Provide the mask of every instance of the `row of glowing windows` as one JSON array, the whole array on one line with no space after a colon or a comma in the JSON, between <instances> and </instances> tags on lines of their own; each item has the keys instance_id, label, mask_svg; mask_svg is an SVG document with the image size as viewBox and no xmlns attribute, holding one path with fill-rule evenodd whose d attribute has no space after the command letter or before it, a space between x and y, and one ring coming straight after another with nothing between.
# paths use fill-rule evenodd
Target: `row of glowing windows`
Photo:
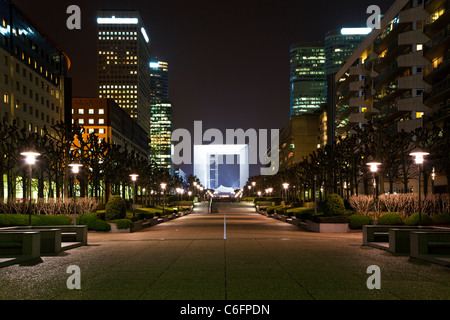
<instances>
[{"instance_id":1,"label":"row of glowing windows","mask_svg":"<svg viewBox=\"0 0 450 320\"><path fill-rule=\"evenodd\" d=\"M124 93L125 94L129 94L125 97L132 98L137 98L137 95L133 95L134 94L132 93L137 94L137 90L100 90L100 93L107 94L119 94L125 96ZM130 95L131 93L132 95Z\"/></svg>"},{"instance_id":2,"label":"row of glowing windows","mask_svg":"<svg viewBox=\"0 0 450 320\"><path fill-rule=\"evenodd\" d=\"M131 104L129 103L135 103L136 101L137 100L121 99L116 99L118 98L117 96L103 95L99 95L99 98L115 99L116 103L120 104L125 103ZM126 98L124 97L118 97L121 98ZM135 97L134 99L136 99Z\"/></svg>"},{"instance_id":3,"label":"row of glowing windows","mask_svg":"<svg viewBox=\"0 0 450 320\"><path fill-rule=\"evenodd\" d=\"M128 60L137 60L137 56L131 56L127 55L126 57L122 57ZM107 55L107 57L105 58L110 59L117 60L118 56L116 55L114 55L110 54L112 55Z\"/></svg>"},{"instance_id":4,"label":"row of glowing windows","mask_svg":"<svg viewBox=\"0 0 450 320\"><path fill-rule=\"evenodd\" d=\"M88 122L88 124L93 125L95 124L95 119L89 119ZM99 125L103 125L104 123L104 119L98 119L98 123ZM78 123L81 124L85 124L84 119L78 119ZM72 119L72 123L74 123L74 119Z\"/></svg>"},{"instance_id":5,"label":"row of glowing windows","mask_svg":"<svg viewBox=\"0 0 450 320\"><path fill-rule=\"evenodd\" d=\"M124 37L118 36L119 37L110 36L112 37L106 36L108 37L101 37L100 35L99 40L137 40L137 37L128 37L122 36Z\"/></svg>"},{"instance_id":6,"label":"row of glowing windows","mask_svg":"<svg viewBox=\"0 0 450 320\"><path fill-rule=\"evenodd\" d=\"M95 114L95 109L88 109L88 114ZM84 109L78 109L78 114L85 114L84 111ZM98 114L104 114L104 109L98 109ZM74 114L74 110L72 108L72 114Z\"/></svg>"},{"instance_id":7,"label":"row of glowing windows","mask_svg":"<svg viewBox=\"0 0 450 320\"><path fill-rule=\"evenodd\" d=\"M100 31L99 34L102 35L129 35L133 36L134 34L136 37L137 33L136 31Z\"/></svg>"},{"instance_id":8,"label":"row of glowing windows","mask_svg":"<svg viewBox=\"0 0 450 320\"><path fill-rule=\"evenodd\" d=\"M114 89L137 89L137 85L100 85L100 89L104 88L109 89L109 88ZM137 93L137 90L135 90L134 93Z\"/></svg>"}]
</instances>

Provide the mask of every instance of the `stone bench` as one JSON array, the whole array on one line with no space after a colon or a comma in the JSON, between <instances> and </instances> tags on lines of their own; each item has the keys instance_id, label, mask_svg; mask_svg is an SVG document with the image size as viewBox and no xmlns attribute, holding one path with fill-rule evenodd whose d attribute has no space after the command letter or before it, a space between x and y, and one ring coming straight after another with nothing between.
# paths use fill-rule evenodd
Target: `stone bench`
<instances>
[{"instance_id":1,"label":"stone bench","mask_svg":"<svg viewBox=\"0 0 450 320\"><path fill-rule=\"evenodd\" d=\"M450 230L446 231L441 230L439 231L419 231L411 233L410 246L410 255L411 257L420 259L448 266L450 266Z\"/></svg>"},{"instance_id":2,"label":"stone bench","mask_svg":"<svg viewBox=\"0 0 450 320\"><path fill-rule=\"evenodd\" d=\"M417 227L411 226L412 227L399 229L397 228L393 228L389 230L389 251L396 254L410 254L410 243L411 233L420 231L433 232L449 232L450 229L444 228L435 227L415 226Z\"/></svg>"},{"instance_id":3,"label":"stone bench","mask_svg":"<svg viewBox=\"0 0 450 320\"><path fill-rule=\"evenodd\" d=\"M61 250L65 250L73 248L78 246L87 245L88 240L87 239L88 231L88 227L84 225L59 225L55 226L22 226L12 227L8 229L33 230L40 230L57 229L61 231Z\"/></svg>"},{"instance_id":4,"label":"stone bench","mask_svg":"<svg viewBox=\"0 0 450 320\"><path fill-rule=\"evenodd\" d=\"M7 232L0 232L0 267L4 267L13 264L22 262L27 260L39 258L40 256L40 233L33 231L9 231Z\"/></svg>"},{"instance_id":5,"label":"stone bench","mask_svg":"<svg viewBox=\"0 0 450 320\"><path fill-rule=\"evenodd\" d=\"M40 254L52 254L57 253L61 251L61 229L40 229L25 227L26 228L16 227L0 229L0 233L12 233L20 231L28 231L32 230L34 232L40 232Z\"/></svg>"}]
</instances>

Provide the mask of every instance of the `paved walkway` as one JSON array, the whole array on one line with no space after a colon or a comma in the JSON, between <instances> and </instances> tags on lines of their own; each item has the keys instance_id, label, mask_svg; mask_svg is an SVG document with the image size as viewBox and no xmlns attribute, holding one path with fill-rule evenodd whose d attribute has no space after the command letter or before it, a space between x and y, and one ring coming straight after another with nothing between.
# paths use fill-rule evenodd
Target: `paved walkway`
<instances>
[{"instance_id":1,"label":"paved walkway","mask_svg":"<svg viewBox=\"0 0 450 320\"><path fill-rule=\"evenodd\" d=\"M257 214L252 207L242 204L221 204L217 214L206 214L204 208L197 207L193 214L130 234L90 232L88 238L89 245L64 252L54 256L45 256L37 263L29 265L15 265L0 269L0 300L28 299L55 300L101 299L154 300L261 300L390 299L450 299L450 268L391 254L384 251L362 246L362 233L338 234L320 234L304 231L292 225ZM366 271L369 265L378 265L381 271L381 289L368 289L366 283L369 276ZM81 289L68 289L66 283L70 275L66 269L72 265L79 266L81 274Z\"/></svg>"}]
</instances>

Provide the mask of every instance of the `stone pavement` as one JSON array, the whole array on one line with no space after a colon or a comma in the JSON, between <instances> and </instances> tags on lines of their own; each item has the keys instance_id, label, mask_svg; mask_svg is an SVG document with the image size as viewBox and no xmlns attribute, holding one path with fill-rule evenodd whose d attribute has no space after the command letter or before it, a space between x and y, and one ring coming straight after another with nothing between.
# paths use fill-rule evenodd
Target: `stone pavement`
<instances>
[{"instance_id":1,"label":"stone pavement","mask_svg":"<svg viewBox=\"0 0 450 320\"><path fill-rule=\"evenodd\" d=\"M111 233L89 232L87 245L51 256L44 256L38 261L24 265L14 265L0 269L0 300L183 300L189 301L200 300L344 300L450 299L450 268L413 259L406 256L395 256L385 251L363 246L361 232L345 234L320 234L305 231L290 224L257 214L251 206L244 204L220 204L218 213L208 214L205 206L197 206L192 214L133 233ZM368 289L366 282L370 275L366 269L372 265L379 265L381 273L381 289ZM81 289L67 289L67 279L72 275L66 271L70 265L79 266Z\"/></svg>"}]
</instances>

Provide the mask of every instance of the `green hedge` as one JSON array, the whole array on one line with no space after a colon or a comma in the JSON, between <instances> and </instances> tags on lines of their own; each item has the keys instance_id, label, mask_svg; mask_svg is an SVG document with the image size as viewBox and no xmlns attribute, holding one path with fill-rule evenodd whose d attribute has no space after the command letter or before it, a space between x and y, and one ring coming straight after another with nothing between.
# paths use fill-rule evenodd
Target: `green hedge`
<instances>
[{"instance_id":1,"label":"green hedge","mask_svg":"<svg viewBox=\"0 0 450 320\"><path fill-rule=\"evenodd\" d=\"M77 218L77 224L82 225L87 225L88 229L88 230L101 231L110 231L111 229L110 225L104 221L98 218L98 214L95 212L91 212L93 213L88 213L84 214Z\"/></svg>"},{"instance_id":2,"label":"green hedge","mask_svg":"<svg viewBox=\"0 0 450 320\"><path fill-rule=\"evenodd\" d=\"M405 223L405 224L410 226L419 225L419 213L415 213L406 218ZM432 221L430 217L425 213L421 213L420 215L421 221L421 225L428 225L432 223Z\"/></svg>"},{"instance_id":3,"label":"green hedge","mask_svg":"<svg viewBox=\"0 0 450 320\"><path fill-rule=\"evenodd\" d=\"M442 213L434 215L431 218L433 224L440 225L450 225L450 212L446 212L448 213Z\"/></svg>"},{"instance_id":4,"label":"green hedge","mask_svg":"<svg viewBox=\"0 0 450 320\"><path fill-rule=\"evenodd\" d=\"M353 214L349 216L349 228L352 229L360 229L365 225L370 225L372 222L371 218L368 216L360 214Z\"/></svg>"},{"instance_id":5,"label":"green hedge","mask_svg":"<svg viewBox=\"0 0 450 320\"><path fill-rule=\"evenodd\" d=\"M111 222L116 224L118 229L126 229L130 228L134 226L134 224L131 220L127 219L119 219L111 221Z\"/></svg>"},{"instance_id":6,"label":"green hedge","mask_svg":"<svg viewBox=\"0 0 450 320\"><path fill-rule=\"evenodd\" d=\"M402 225L405 223L403 219L398 213L394 212L389 212L391 213L387 213L381 216L377 219L377 225Z\"/></svg>"},{"instance_id":7,"label":"green hedge","mask_svg":"<svg viewBox=\"0 0 450 320\"><path fill-rule=\"evenodd\" d=\"M31 215L31 222L32 226L70 225L72 221L71 217L67 216L49 215ZM25 226L29 225L29 215L23 214L0 214L0 227L17 226Z\"/></svg>"}]
</instances>

